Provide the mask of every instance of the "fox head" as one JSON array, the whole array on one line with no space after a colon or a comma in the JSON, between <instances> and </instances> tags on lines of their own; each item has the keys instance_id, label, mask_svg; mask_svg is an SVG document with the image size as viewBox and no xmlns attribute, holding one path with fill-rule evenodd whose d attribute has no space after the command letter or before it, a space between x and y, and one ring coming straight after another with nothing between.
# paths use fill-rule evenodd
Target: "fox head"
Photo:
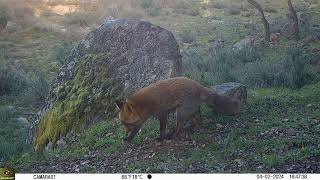
<instances>
[{"instance_id":1,"label":"fox head","mask_svg":"<svg viewBox=\"0 0 320 180\"><path fill-rule=\"evenodd\" d=\"M122 102L117 100L116 103L116 105L119 111L119 118L121 122L124 126L124 131L125 129L126 137L123 139L126 141L131 141L136 134L140 129L143 123L143 121L138 112L137 108L133 103L127 102Z\"/></svg>"}]
</instances>

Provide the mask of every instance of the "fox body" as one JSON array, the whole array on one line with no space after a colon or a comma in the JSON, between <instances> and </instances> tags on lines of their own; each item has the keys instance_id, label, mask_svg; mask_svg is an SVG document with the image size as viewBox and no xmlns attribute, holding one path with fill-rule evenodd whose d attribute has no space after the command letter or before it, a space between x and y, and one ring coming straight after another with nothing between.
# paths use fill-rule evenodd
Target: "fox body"
<instances>
[{"instance_id":1,"label":"fox body","mask_svg":"<svg viewBox=\"0 0 320 180\"><path fill-rule=\"evenodd\" d=\"M153 116L158 118L160 122L160 140L168 139L174 136L178 136L185 120L192 119L194 124L196 120L195 114L200 104L204 102L221 112L231 114L235 114L240 112L240 102L234 99L221 95L219 95L210 89L201 85L197 81L182 77L178 77L159 81L137 91L125 102L116 101L119 111L119 118L124 126L125 127L126 137L123 139L130 142L140 129L146 120ZM172 133L166 134L166 130L168 115L172 111L176 111L176 129Z\"/></svg>"}]
</instances>

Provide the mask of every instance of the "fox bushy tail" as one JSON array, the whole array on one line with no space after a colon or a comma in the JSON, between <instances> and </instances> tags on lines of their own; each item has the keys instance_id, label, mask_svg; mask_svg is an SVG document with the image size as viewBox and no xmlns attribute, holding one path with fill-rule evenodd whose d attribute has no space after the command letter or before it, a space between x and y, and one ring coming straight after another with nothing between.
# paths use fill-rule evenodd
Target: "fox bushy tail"
<instances>
[{"instance_id":1,"label":"fox bushy tail","mask_svg":"<svg viewBox=\"0 0 320 180\"><path fill-rule=\"evenodd\" d=\"M241 110L241 105L240 101L233 98L228 97L223 95L218 94L209 88L205 87L203 87L203 90L201 95L201 99L210 106L212 106L218 111L222 113L231 114L236 114L240 112Z\"/></svg>"}]
</instances>

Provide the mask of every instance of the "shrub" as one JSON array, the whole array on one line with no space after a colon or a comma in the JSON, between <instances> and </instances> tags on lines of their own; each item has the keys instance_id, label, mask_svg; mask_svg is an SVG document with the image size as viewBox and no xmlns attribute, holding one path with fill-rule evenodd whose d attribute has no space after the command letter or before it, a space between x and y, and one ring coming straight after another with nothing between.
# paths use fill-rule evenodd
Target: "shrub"
<instances>
[{"instance_id":1,"label":"shrub","mask_svg":"<svg viewBox=\"0 0 320 180\"><path fill-rule=\"evenodd\" d=\"M160 14L161 9L159 8L149 8L148 10L147 8L147 13L152 16L155 17L155 16L159 16Z\"/></svg>"},{"instance_id":2,"label":"shrub","mask_svg":"<svg viewBox=\"0 0 320 180\"><path fill-rule=\"evenodd\" d=\"M174 10L172 11L179 14L183 14L191 16L196 16L200 14L199 9L199 5L195 4L194 2L188 1L181 1L177 2L175 6L173 8Z\"/></svg>"},{"instance_id":3,"label":"shrub","mask_svg":"<svg viewBox=\"0 0 320 180\"><path fill-rule=\"evenodd\" d=\"M7 23L9 19L9 14L7 10L8 9L6 9L3 7L1 7L2 5L0 1L0 33L1 31L1 30L5 29L7 25Z\"/></svg>"},{"instance_id":4,"label":"shrub","mask_svg":"<svg viewBox=\"0 0 320 180\"><path fill-rule=\"evenodd\" d=\"M16 118L13 109L6 106L0 106L0 142L1 140L0 147L0 162L3 162L8 159L9 156L20 154L27 150L31 148L31 146L26 143L26 141L28 134L28 129L19 124L15 118Z\"/></svg>"},{"instance_id":5,"label":"shrub","mask_svg":"<svg viewBox=\"0 0 320 180\"><path fill-rule=\"evenodd\" d=\"M49 93L50 87L48 83L44 77L44 73L38 70L33 71L35 72L28 80L28 86L24 92L24 103L31 104L36 104L43 103L46 99Z\"/></svg>"},{"instance_id":6,"label":"shrub","mask_svg":"<svg viewBox=\"0 0 320 180\"><path fill-rule=\"evenodd\" d=\"M188 30L183 30L179 35L181 39L182 42L187 43L192 43L194 41L194 37L192 33L191 34L191 30L187 29Z\"/></svg>"},{"instance_id":7,"label":"shrub","mask_svg":"<svg viewBox=\"0 0 320 180\"><path fill-rule=\"evenodd\" d=\"M300 88L305 85L309 83L313 80L315 76L310 69L310 58L308 58L305 52L297 48L290 48L287 52L287 56L282 59L278 60L260 61L252 62L245 64L239 74L240 74L238 81L253 87L268 87L277 86L293 88Z\"/></svg>"},{"instance_id":8,"label":"shrub","mask_svg":"<svg viewBox=\"0 0 320 180\"><path fill-rule=\"evenodd\" d=\"M50 59L54 59L52 60L59 62L60 65L63 65L68 55L70 54L71 50L73 47L74 46L72 42L70 41L65 41L60 45L58 45L54 47L50 54Z\"/></svg>"},{"instance_id":9,"label":"shrub","mask_svg":"<svg viewBox=\"0 0 320 180\"><path fill-rule=\"evenodd\" d=\"M64 20L67 25L71 25L78 24L83 27L88 26L88 23L90 19L90 14L81 12L75 12L71 13L67 13L65 16L66 18Z\"/></svg>"},{"instance_id":10,"label":"shrub","mask_svg":"<svg viewBox=\"0 0 320 180\"><path fill-rule=\"evenodd\" d=\"M240 51L224 50L212 57L207 57L203 54L201 54L196 51L190 50L186 53L183 54L184 58L184 64L186 72L185 75L193 79L200 81L205 84L218 84L228 82L239 82L252 87L271 87L276 86L294 88L299 88L309 83L315 79L315 74L310 70L311 68L309 55L300 48L288 48L286 56L279 59L268 59L262 60L258 51L252 48L248 48Z\"/></svg>"},{"instance_id":11,"label":"shrub","mask_svg":"<svg viewBox=\"0 0 320 180\"><path fill-rule=\"evenodd\" d=\"M239 8L237 7L232 7L234 6L226 8L224 10L224 14L237 15L241 14L241 12Z\"/></svg>"},{"instance_id":12,"label":"shrub","mask_svg":"<svg viewBox=\"0 0 320 180\"><path fill-rule=\"evenodd\" d=\"M20 18L22 18L28 16L33 16L34 14L34 12L32 8L25 3L17 3L19 4L15 4L13 7L14 16Z\"/></svg>"},{"instance_id":13,"label":"shrub","mask_svg":"<svg viewBox=\"0 0 320 180\"><path fill-rule=\"evenodd\" d=\"M16 68L14 64L13 65L1 63L0 66L0 96L5 95L16 95L23 91L27 86L27 80L25 77L25 73L21 70L17 68Z\"/></svg>"},{"instance_id":14,"label":"shrub","mask_svg":"<svg viewBox=\"0 0 320 180\"><path fill-rule=\"evenodd\" d=\"M154 1L152 0L139 0L139 4L142 8L147 9L152 8L154 5Z\"/></svg>"},{"instance_id":15,"label":"shrub","mask_svg":"<svg viewBox=\"0 0 320 180\"><path fill-rule=\"evenodd\" d=\"M227 7L225 3L221 1L215 1L217 2L212 2L212 7L218 9L223 9Z\"/></svg>"},{"instance_id":16,"label":"shrub","mask_svg":"<svg viewBox=\"0 0 320 180\"><path fill-rule=\"evenodd\" d=\"M288 56L285 62L286 66L291 74L290 73L290 78L291 80L289 86L293 88L299 88L311 82L315 77L315 76L311 70L310 65L310 56L306 54L302 48L296 47L298 48L293 48L288 50L287 55L288 53Z\"/></svg>"},{"instance_id":17,"label":"shrub","mask_svg":"<svg viewBox=\"0 0 320 180\"><path fill-rule=\"evenodd\" d=\"M265 13L266 12L272 13L276 13L279 11L277 9L271 6L268 6L264 8Z\"/></svg>"},{"instance_id":18,"label":"shrub","mask_svg":"<svg viewBox=\"0 0 320 180\"><path fill-rule=\"evenodd\" d=\"M6 16L0 14L0 31L6 28L8 20Z\"/></svg>"}]
</instances>

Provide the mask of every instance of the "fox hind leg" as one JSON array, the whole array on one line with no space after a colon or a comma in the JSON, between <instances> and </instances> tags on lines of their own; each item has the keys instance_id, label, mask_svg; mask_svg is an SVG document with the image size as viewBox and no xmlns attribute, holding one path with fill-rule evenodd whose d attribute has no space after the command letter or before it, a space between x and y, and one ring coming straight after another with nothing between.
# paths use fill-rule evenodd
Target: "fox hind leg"
<instances>
[{"instance_id":1,"label":"fox hind leg","mask_svg":"<svg viewBox=\"0 0 320 180\"><path fill-rule=\"evenodd\" d=\"M165 138L170 139L174 137L178 137L182 130L182 127L186 119L191 118L191 116L195 120L191 119L196 122L195 114L196 108L192 107L187 108L183 108L181 107L176 109L176 126L175 131L171 131L167 136L167 137Z\"/></svg>"},{"instance_id":2,"label":"fox hind leg","mask_svg":"<svg viewBox=\"0 0 320 180\"><path fill-rule=\"evenodd\" d=\"M192 132L193 130L196 126L198 122L198 120L195 114L191 116L192 124Z\"/></svg>"}]
</instances>

